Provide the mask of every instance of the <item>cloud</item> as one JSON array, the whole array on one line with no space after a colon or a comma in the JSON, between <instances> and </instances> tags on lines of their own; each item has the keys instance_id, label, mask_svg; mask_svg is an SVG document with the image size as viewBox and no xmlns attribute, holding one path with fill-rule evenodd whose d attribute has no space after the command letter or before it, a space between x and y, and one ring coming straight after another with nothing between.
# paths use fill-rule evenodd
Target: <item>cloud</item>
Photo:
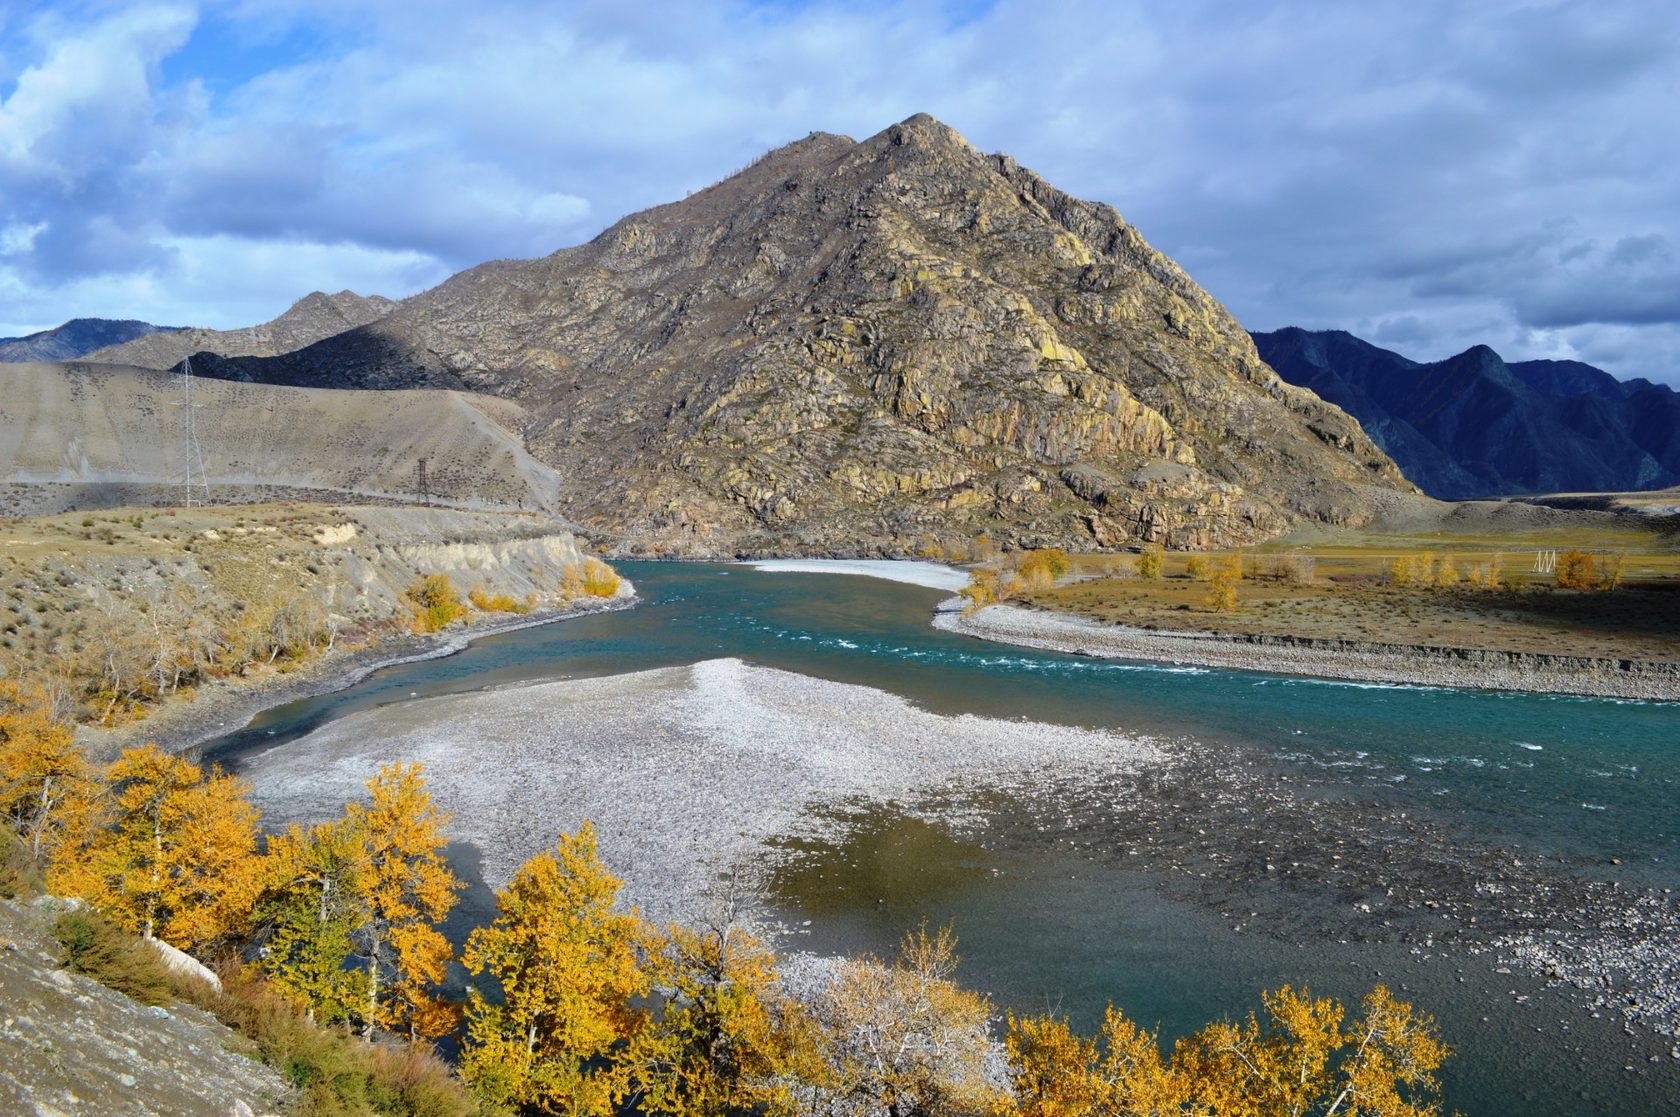
<instances>
[{"instance_id":1,"label":"cloud","mask_svg":"<svg viewBox=\"0 0 1680 1117\"><path fill-rule=\"evenodd\" d=\"M1069 191L1111 202L1254 329L1292 324L1382 330L1429 358L1484 340L1512 357L1597 352L1616 373L1680 380L1673 333L1680 116L1680 10L1641 2L1382 0L1361 4L999 0L992 4L726 4L405 0L241 0L219 5L141 4L14 17L0 29L0 270L45 325L82 313L237 326L275 313L307 289L366 285L395 296L489 257L538 255L588 238L626 212L682 197L811 129L865 136L916 111L932 111L987 150L1007 150ZM251 269L226 296L192 278L204 257ZM299 269L292 275L260 261L264 246Z\"/></svg>"}]
</instances>

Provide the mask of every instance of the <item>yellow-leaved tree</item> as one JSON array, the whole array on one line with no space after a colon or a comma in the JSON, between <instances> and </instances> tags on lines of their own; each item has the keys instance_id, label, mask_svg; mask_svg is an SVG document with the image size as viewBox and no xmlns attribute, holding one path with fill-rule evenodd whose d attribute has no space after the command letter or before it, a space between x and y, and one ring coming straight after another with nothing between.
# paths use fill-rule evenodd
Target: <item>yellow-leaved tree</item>
<instances>
[{"instance_id":1,"label":"yellow-leaved tree","mask_svg":"<svg viewBox=\"0 0 1680 1117\"><path fill-rule=\"evenodd\" d=\"M0 679L0 817L20 839L37 866L50 859L78 820L85 819L98 788L93 767L74 739L73 726L53 715L52 704L44 692Z\"/></svg>"},{"instance_id":2,"label":"yellow-leaved tree","mask_svg":"<svg viewBox=\"0 0 1680 1117\"><path fill-rule=\"evenodd\" d=\"M1440 1113L1436 1072L1449 1054L1431 1018L1396 1000L1380 985L1364 999L1362 1016L1347 1027L1342 1004L1285 986L1264 996L1265 1021L1252 1014L1243 1023L1217 1022L1177 1043L1170 1060L1163 1057L1156 1034L1144 1031L1111 1006L1097 1041L1074 1035L1064 1020L1044 1017L1010 1018L1006 1046L1017 1111L1035 1117L1083 1117L1100 1114L1250 1114L1256 1117L1356 1114L1366 1117L1434 1117Z\"/></svg>"},{"instance_id":3,"label":"yellow-leaved tree","mask_svg":"<svg viewBox=\"0 0 1680 1117\"><path fill-rule=\"evenodd\" d=\"M383 766L367 783L369 799L347 804L344 822L348 842L360 841L360 862L352 879L359 924L355 931L356 952L364 963L366 994L362 1018L365 1035L378 1028L406 1034L412 1039L442 1035L453 1028L458 1014L436 994L454 952L437 927L455 905L461 883L449 870L441 853L447 843L442 831L449 818L434 806L418 762Z\"/></svg>"},{"instance_id":4,"label":"yellow-leaved tree","mask_svg":"<svg viewBox=\"0 0 1680 1117\"><path fill-rule=\"evenodd\" d=\"M243 933L250 923L254 902L261 887L263 867L256 851L259 815L245 782L213 770L208 776L195 764L149 745L124 751L105 773L106 795L80 846L63 848L51 867L49 881L56 892L83 897L128 929L187 950L212 945Z\"/></svg>"},{"instance_id":5,"label":"yellow-leaved tree","mask_svg":"<svg viewBox=\"0 0 1680 1117\"><path fill-rule=\"evenodd\" d=\"M269 840L269 885L259 911L272 928L262 965L280 992L303 1007L310 1019L326 1024L347 1023L364 1018L368 996L366 971L345 965L369 916L361 898L368 851L365 833L342 818L306 829L297 823Z\"/></svg>"},{"instance_id":6,"label":"yellow-leaved tree","mask_svg":"<svg viewBox=\"0 0 1680 1117\"><path fill-rule=\"evenodd\" d=\"M677 925L670 926L654 962L656 983L666 1001L656 1023L636 1036L626 1057L636 1076L635 1108L641 1113L668 1117L736 1113L787 1114L795 1111L789 1076L809 1068L800 1066L809 1050L809 1023L798 1005L780 993L774 953L749 932L729 919L703 930Z\"/></svg>"},{"instance_id":7,"label":"yellow-leaved tree","mask_svg":"<svg viewBox=\"0 0 1680 1117\"><path fill-rule=\"evenodd\" d=\"M476 987L470 991L466 1044L460 1063L461 1073L486 1102L529 1112L566 1113L581 1117L609 1117L629 1091L630 1076L619 1045L636 1037L648 1026L647 1010L634 1004L652 988L644 953L652 932L638 914L614 909L621 883L600 861L594 827L586 820L575 835L561 835L554 850L531 857L497 895L499 914L491 925L473 930L462 958L470 974L493 978L498 988L488 997Z\"/></svg>"}]
</instances>

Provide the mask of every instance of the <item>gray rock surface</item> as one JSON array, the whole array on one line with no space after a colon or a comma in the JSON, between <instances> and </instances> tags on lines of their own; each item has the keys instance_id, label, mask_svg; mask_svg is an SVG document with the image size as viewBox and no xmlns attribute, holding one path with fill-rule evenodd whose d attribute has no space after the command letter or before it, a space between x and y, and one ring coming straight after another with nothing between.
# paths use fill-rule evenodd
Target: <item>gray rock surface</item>
<instances>
[{"instance_id":1,"label":"gray rock surface","mask_svg":"<svg viewBox=\"0 0 1680 1117\"><path fill-rule=\"evenodd\" d=\"M29 904L0 901L0 1112L21 1117L222 1117L238 1114L278 1114L288 1091L277 1073L256 1060L247 1041L203 1012L187 1006L147 1007L86 977L60 969L50 927L58 911L49 900Z\"/></svg>"}]
</instances>

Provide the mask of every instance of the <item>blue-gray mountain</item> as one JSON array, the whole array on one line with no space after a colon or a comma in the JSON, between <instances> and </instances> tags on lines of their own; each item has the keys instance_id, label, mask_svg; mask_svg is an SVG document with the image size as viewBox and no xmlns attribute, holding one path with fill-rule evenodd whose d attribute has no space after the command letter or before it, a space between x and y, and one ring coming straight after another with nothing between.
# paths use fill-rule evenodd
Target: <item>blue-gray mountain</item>
<instances>
[{"instance_id":1,"label":"blue-gray mountain","mask_svg":"<svg viewBox=\"0 0 1680 1117\"><path fill-rule=\"evenodd\" d=\"M1422 364L1341 331L1310 331L1292 327L1252 336L1262 358L1288 382L1306 388L1351 413L1415 484L1436 498L1455 499L1555 492L1630 491L1680 485L1680 393L1643 379L1623 381L1581 362L1544 360L1506 363L1492 348L1479 345L1446 360Z\"/></svg>"},{"instance_id":2,"label":"blue-gray mountain","mask_svg":"<svg viewBox=\"0 0 1680 1117\"><path fill-rule=\"evenodd\" d=\"M65 322L62 326L21 337L0 338L0 362L17 362L47 360L73 360L103 348L124 343L153 334L175 332L176 327L162 327L135 320L113 320L97 318L78 318Z\"/></svg>"}]
</instances>

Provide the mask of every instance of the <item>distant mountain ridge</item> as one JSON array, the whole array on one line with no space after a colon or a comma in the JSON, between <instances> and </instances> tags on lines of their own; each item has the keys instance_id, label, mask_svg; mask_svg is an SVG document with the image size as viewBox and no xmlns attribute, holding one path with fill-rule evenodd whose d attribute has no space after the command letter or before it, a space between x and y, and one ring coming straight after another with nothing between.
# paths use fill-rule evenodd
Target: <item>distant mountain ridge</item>
<instances>
[{"instance_id":1,"label":"distant mountain ridge","mask_svg":"<svg viewBox=\"0 0 1680 1117\"><path fill-rule=\"evenodd\" d=\"M365 296L346 290L331 294L316 291L298 300L277 318L259 325L224 331L189 329L140 336L87 353L86 360L161 370L171 368L195 352L208 351L227 357L269 357L290 353L328 337L379 320L399 304L381 296Z\"/></svg>"},{"instance_id":2,"label":"distant mountain ridge","mask_svg":"<svg viewBox=\"0 0 1680 1117\"><path fill-rule=\"evenodd\" d=\"M125 343L152 335L173 333L181 327L159 326L136 320L114 320L98 318L78 318L70 320L55 328L16 338L0 338L0 362L74 360L100 349Z\"/></svg>"},{"instance_id":3,"label":"distant mountain ridge","mask_svg":"<svg viewBox=\"0 0 1680 1117\"><path fill-rule=\"evenodd\" d=\"M742 172L685 199L626 217L588 243L535 260L495 261L461 273L370 323L275 357L236 356L207 343L194 369L228 379L322 387L471 389L520 402L530 419L521 432L534 456L560 469L567 512L631 550L690 553L901 553L988 538L1030 546L1233 545L1273 538L1301 520L1361 524L1413 489L1345 412L1276 378L1232 316L1110 207L1067 196L1005 154L984 155L941 122L920 114L862 141L819 132L770 152Z\"/></svg>"},{"instance_id":4,"label":"distant mountain ridge","mask_svg":"<svg viewBox=\"0 0 1680 1117\"><path fill-rule=\"evenodd\" d=\"M1481 344L1446 360L1420 363L1341 331L1312 331L1292 327L1252 335L1261 357L1288 382L1309 389L1351 413L1419 488L1440 499L1458 499L1542 493L1650 490L1680 484L1680 393L1645 379L1624 381L1583 362L1546 360L1506 362L1493 349Z\"/></svg>"}]
</instances>

